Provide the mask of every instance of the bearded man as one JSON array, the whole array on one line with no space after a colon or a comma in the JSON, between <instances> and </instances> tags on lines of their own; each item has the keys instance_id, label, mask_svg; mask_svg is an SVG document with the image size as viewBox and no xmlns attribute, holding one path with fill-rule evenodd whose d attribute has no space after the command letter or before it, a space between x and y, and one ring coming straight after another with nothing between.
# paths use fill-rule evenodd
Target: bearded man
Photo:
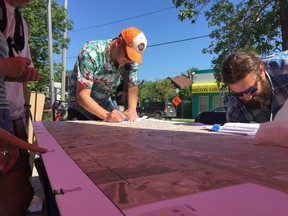
<instances>
[{"instance_id":1,"label":"bearded man","mask_svg":"<svg viewBox=\"0 0 288 216\"><path fill-rule=\"evenodd\" d=\"M265 64L263 60L256 54L250 51L244 50L239 50L229 55L222 67L222 75L224 83L229 86L231 93L229 97L228 106L226 116L227 122L238 122L247 123L252 122L261 123L269 121L272 121L276 114L281 108L287 99L288 97L288 72L285 73L285 65L281 64L274 73L272 68ZM288 52L284 52L279 55L286 55L287 59ZM283 72L279 74L279 70Z\"/></svg>"}]
</instances>

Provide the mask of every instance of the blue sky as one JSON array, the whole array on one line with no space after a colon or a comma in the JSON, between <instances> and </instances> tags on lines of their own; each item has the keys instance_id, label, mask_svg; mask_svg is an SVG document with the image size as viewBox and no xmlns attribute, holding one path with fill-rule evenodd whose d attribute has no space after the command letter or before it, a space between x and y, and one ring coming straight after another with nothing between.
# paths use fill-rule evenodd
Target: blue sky
<instances>
[{"instance_id":1,"label":"blue sky","mask_svg":"<svg viewBox=\"0 0 288 216\"><path fill-rule=\"evenodd\" d=\"M207 28L207 23L204 17L200 16L195 24L192 25L189 20L182 22L178 20L179 9L173 8L172 0L148 0L142 1L124 0L120 1L112 0L101 1L89 0L80 1L68 1L68 17L74 21L74 29L70 32L68 32L71 42L67 51L67 71L72 69L79 51L83 44L89 40L93 40L113 38L119 34L122 29L133 26L137 27L145 33L148 41L148 46L143 55L143 63L139 68L139 78L153 81L157 79L162 79L179 75L192 67L196 67L202 70L211 68L211 61L214 56L207 54L202 54L201 50L209 46L212 40L208 37L163 45L149 47L149 45L153 45L208 35L212 30ZM54 62L61 62L61 56L54 56ZM65 0L57 0L59 5L63 5ZM163 11L148 15L144 15L161 10ZM116 22L120 20L126 21Z\"/></svg>"}]
</instances>

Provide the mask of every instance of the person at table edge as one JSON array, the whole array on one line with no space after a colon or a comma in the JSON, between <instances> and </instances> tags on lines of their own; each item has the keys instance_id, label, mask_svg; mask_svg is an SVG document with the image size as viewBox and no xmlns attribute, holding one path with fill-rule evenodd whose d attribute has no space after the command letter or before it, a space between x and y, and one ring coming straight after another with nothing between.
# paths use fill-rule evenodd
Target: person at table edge
<instances>
[{"instance_id":1,"label":"person at table edge","mask_svg":"<svg viewBox=\"0 0 288 216\"><path fill-rule=\"evenodd\" d=\"M102 120L110 122L121 122L125 117L130 121L135 121L138 116L136 110L138 99L138 67L142 62L142 53L147 46L147 39L142 31L135 27L130 27L122 30L118 37L113 39L101 40L95 40L87 42L82 48L75 63L73 72L69 78L68 87L69 96L68 101L69 106L68 111L68 120ZM128 108L125 112L125 115L116 108L112 101L111 97L121 83L123 74L129 72L128 87Z\"/></svg>"},{"instance_id":2,"label":"person at table edge","mask_svg":"<svg viewBox=\"0 0 288 216\"><path fill-rule=\"evenodd\" d=\"M228 106L226 117L227 122L238 122L247 123L251 122L262 123L272 121L287 99L288 97L288 73L285 69L285 59L288 59L288 51L283 51L272 56L271 58L263 59L253 52L243 49L241 49L229 55L222 67L222 75L224 83L229 86L231 93L229 97ZM276 68L274 64L278 62L277 66Z\"/></svg>"}]
</instances>

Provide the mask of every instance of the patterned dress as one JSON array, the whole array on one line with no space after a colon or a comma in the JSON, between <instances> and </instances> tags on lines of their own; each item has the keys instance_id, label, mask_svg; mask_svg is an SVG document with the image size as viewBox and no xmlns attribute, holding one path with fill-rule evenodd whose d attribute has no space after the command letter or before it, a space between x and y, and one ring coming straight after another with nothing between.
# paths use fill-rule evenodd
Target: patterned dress
<instances>
[{"instance_id":1,"label":"patterned dress","mask_svg":"<svg viewBox=\"0 0 288 216\"><path fill-rule=\"evenodd\" d=\"M75 63L73 72L69 78L68 84L69 100L68 98L69 107L81 113L89 119L92 120L97 119L95 116L87 111L78 104L76 94L77 80L86 88L91 90L91 98L95 101L102 107L108 111L112 111L114 108L111 98L112 94L116 92L117 87L120 85L123 78L123 74L128 71L129 75L129 86L138 86L138 63L134 62L128 65L120 67L116 67L111 59L110 54L109 47L112 40L110 39L108 40L100 40L90 41L85 44L82 48Z\"/></svg>"}]
</instances>

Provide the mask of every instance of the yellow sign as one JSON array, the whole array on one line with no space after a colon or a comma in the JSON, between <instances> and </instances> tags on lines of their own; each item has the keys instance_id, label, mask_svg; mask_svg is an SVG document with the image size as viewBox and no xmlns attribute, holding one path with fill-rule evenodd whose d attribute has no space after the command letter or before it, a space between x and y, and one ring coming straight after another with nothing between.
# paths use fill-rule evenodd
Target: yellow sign
<instances>
[{"instance_id":1,"label":"yellow sign","mask_svg":"<svg viewBox=\"0 0 288 216\"><path fill-rule=\"evenodd\" d=\"M215 83L199 83L197 84L192 84L192 93L217 93L221 92L222 85L220 84L219 88L218 85ZM228 88L227 89L226 87L225 92L228 92Z\"/></svg>"}]
</instances>

